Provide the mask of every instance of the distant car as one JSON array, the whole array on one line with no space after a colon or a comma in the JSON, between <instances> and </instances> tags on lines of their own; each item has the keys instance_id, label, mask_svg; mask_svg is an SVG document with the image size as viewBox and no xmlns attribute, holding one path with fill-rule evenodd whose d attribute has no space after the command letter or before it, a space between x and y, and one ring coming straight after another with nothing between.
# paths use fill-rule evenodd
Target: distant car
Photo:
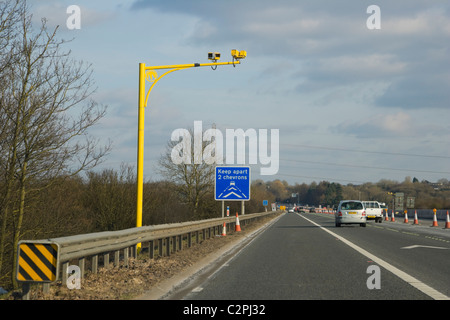
<instances>
[{"instance_id":1,"label":"distant car","mask_svg":"<svg viewBox=\"0 0 450 320\"><path fill-rule=\"evenodd\" d=\"M294 208L290 207L289 209L288 207L288 213L294 213Z\"/></svg>"},{"instance_id":2,"label":"distant car","mask_svg":"<svg viewBox=\"0 0 450 320\"><path fill-rule=\"evenodd\" d=\"M363 201L363 203L365 207L366 212L367 220L375 220L375 222L381 223L383 219L383 206L386 204L375 201Z\"/></svg>"},{"instance_id":3,"label":"distant car","mask_svg":"<svg viewBox=\"0 0 450 320\"><path fill-rule=\"evenodd\" d=\"M336 227L340 227L343 224L358 224L362 227L366 227L367 218L366 213L365 207L362 201L356 200L342 200L339 204L338 208L335 214L335 223Z\"/></svg>"}]
</instances>

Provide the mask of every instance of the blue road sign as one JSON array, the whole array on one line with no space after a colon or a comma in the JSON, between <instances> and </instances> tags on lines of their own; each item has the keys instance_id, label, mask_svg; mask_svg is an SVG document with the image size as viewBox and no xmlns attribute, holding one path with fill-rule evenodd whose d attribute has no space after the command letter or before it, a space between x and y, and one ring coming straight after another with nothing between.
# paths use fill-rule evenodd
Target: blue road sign
<instances>
[{"instance_id":1,"label":"blue road sign","mask_svg":"<svg viewBox=\"0 0 450 320\"><path fill-rule=\"evenodd\" d=\"M240 201L246 201L250 200L250 167L229 167L225 166L223 167L216 167L215 172L215 200Z\"/></svg>"}]
</instances>

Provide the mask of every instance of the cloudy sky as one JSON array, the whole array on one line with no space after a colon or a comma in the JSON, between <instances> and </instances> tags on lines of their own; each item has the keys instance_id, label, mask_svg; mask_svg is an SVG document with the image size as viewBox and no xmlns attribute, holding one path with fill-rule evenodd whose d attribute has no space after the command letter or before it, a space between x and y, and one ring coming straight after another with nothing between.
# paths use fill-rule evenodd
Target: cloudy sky
<instances>
[{"instance_id":1,"label":"cloudy sky","mask_svg":"<svg viewBox=\"0 0 450 320\"><path fill-rule=\"evenodd\" d=\"M247 50L247 57L240 65L218 67L215 71L208 67L177 71L160 80L151 93L145 119L145 180L158 180L157 163L175 129L194 127L194 121L201 121L204 130L214 125L225 135L226 129L256 129L279 130L279 169L276 175L260 175L261 163L252 166L252 179L285 180L291 184L325 180L344 184L351 183L376 182L382 179L402 181L408 176L431 181L450 177L450 5L448 1L384 0L303 1L295 0L268 1L264 0L219 1L143 0L126 1L112 0L34 0L30 2L36 24L42 16L47 18L50 28L60 24L59 37L74 40L65 47L71 50L73 58L91 63L98 88L94 98L98 102L109 106L107 114L91 133L99 138L112 141L113 149L101 168L119 169L121 162L136 166L138 109L138 66L141 62L152 66L208 62L207 52L221 52L221 62L231 61L230 49ZM66 10L71 5L78 5L81 11L81 29L70 30L66 23L70 16ZM380 10L379 21L372 11L367 12L369 5L377 5ZM371 26L378 21L380 29L368 28L367 20Z\"/></svg>"}]
</instances>

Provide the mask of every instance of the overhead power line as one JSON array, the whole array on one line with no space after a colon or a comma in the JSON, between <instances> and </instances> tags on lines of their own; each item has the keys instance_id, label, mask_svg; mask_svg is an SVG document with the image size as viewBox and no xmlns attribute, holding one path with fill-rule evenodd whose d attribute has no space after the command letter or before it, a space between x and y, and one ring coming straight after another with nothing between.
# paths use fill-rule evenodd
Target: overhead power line
<instances>
[{"instance_id":1,"label":"overhead power line","mask_svg":"<svg viewBox=\"0 0 450 320\"><path fill-rule=\"evenodd\" d=\"M356 180L352 180L337 178L324 177L312 176L308 176L292 174L287 174L277 173L276 176L282 176L291 177L308 179L326 181L338 181L350 183L361 183L363 184L368 182L366 181Z\"/></svg>"},{"instance_id":2,"label":"overhead power line","mask_svg":"<svg viewBox=\"0 0 450 320\"><path fill-rule=\"evenodd\" d=\"M410 172L421 173L425 173L446 174L450 174L450 172L446 171L442 171L420 170L416 169L396 168L380 167L364 165L345 164L335 163L326 162L314 161L299 160L285 159L279 159L282 161L286 161L302 163L316 164L323 165L339 166L348 167L362 168L369 169L385 170L398 171Z\"/></svg>"},{"instance_id":3,"label":"overhead power line","mask_svg":"<svg viewBox=\"0 0 450 320\"><path fill-rule=\"evenodd\" d=\"M292 144L280 144L285 146L294 147L308 148L315 149L319 149L332 150L339 151L352 152L369 153L373 154L392 155L406 156L413 157L435 158L446 159L450 159L450 156L437 155L419 154L403 153L391 152L379 151L361 150L355 149L339 148L335 147L315 146L308 145Z\"/></svg>"}]
</instances>

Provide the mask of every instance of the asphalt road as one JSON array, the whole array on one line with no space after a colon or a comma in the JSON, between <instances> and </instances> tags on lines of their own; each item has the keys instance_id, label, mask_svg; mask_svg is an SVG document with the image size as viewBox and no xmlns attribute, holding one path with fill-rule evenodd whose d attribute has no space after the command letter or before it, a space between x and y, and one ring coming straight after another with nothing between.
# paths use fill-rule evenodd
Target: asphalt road
<instances>
[{"instance_id":1,"label":"asphalt road","mask_svg":"<svg viewBox=\"0 0 450 320\"><path fill-rule=\"evenodd\" d=\"M224 264L213 274L190 291L184 298L191 300L284 300L297 299L380 300L419 300L448 298L450 294L450 231L425 225L420 226L406 225L401 222L368 223L366 228L355 226L334 227L334 215L318 214L301 214L287 213L261 233Z\"/></svg>"}]
</instances>

